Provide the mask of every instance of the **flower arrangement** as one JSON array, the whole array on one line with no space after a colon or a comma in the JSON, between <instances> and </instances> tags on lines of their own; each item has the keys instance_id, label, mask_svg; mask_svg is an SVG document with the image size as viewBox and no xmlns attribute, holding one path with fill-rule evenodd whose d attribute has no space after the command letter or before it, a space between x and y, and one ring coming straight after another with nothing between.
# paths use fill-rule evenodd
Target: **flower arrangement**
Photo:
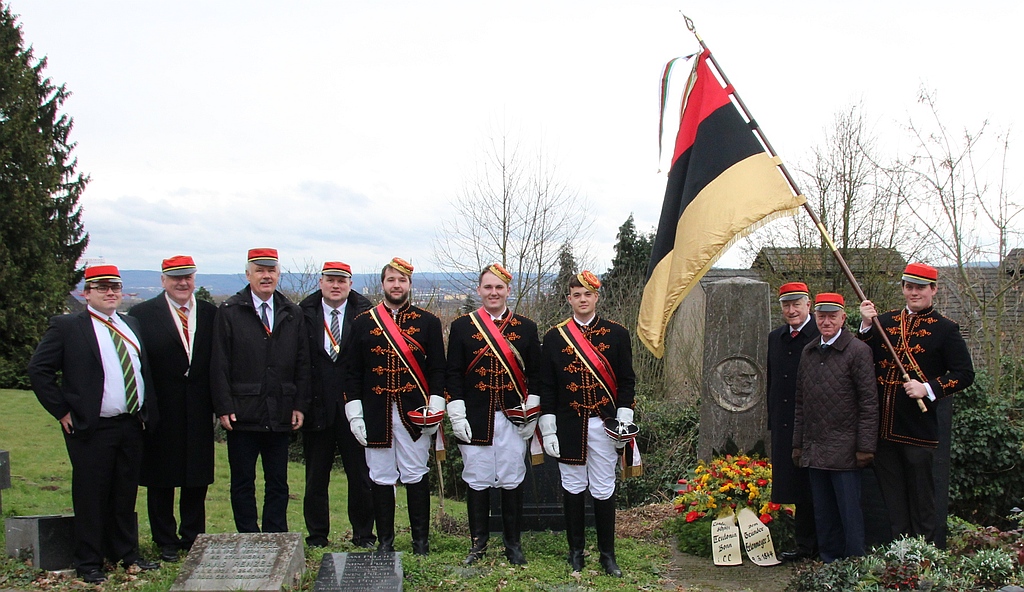
<instances>
[{"instance_id":1,"label":"flower arrangement","mask_svg":"<svg viewBox=\"0 0 1024 592\"><path fill-rule=\"evenodd\" d=\"M771 502L771 485L772 473L770 461L756 454L738 453L714 457L711 462L700 461L674 487L676 494L674 505L679 516L672 528L681 551L701 556L710 556L710 528L713 520L730 512L737 512L744 507L748 507L758 515L762 523L769 525L774 540L790 536L792 508ZM786 527L782 527L777 521L782 516L788 518Z\"/></svg>"},{"instance_id":2,"label":"flower arrangement","mask_svg":"<svg viewBox=\"0 0 1024 592\"><path fill-rule=\"evenodd\" d=\"M678 480L677 493L674 503L677 513L685 516L686 522L693 522L708 516L715 518L730 509L735 512L745 506L750 507L765 525L769 523L784 509L781 505L770 501L771 495L771 462L756 455L750 456L744 454L717 456L709 464L702 460L689 472L689 476Z\"/></svg>"}]
</instances>

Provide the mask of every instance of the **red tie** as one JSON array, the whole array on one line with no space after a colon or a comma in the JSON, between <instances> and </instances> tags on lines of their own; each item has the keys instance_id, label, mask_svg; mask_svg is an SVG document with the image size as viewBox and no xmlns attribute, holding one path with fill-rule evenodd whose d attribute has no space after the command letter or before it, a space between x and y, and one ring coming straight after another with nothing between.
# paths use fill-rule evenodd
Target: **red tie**
<instances>
[{"instance_id":1,"label":"red tie","mask_svg":"<svg viewBox=\"0 0 1024 592\"><path fill-rule=\"evenodd\" d=\"M791 338L795 338L794 339L801 333L797 330L791 330Z\"/></svg>"}]
</instances>

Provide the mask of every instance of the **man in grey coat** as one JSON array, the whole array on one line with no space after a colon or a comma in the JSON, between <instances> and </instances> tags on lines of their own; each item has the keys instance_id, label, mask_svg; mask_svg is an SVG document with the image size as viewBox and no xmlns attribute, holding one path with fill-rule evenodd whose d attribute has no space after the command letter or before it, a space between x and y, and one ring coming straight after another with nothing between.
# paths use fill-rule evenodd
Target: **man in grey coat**
<instances>
[{"instance_id":1,"label":"man in grey coat","mask_svg":"<svg viewBox=\"0 0 1024 592\"><path fill-rule=\"evenodd\" d=\"M869 347L843 328L846 318L844 298L839 294L822 292L815 297L815 321L822 336L804 348L798 369L792 457L795 465L808 468L820 558L827 563L841 558L864 555L864 525L861 507L861 469L867 467L873 459L878 434L878 408L874 374L873 355Z\"/></svg>"}]
</instances>

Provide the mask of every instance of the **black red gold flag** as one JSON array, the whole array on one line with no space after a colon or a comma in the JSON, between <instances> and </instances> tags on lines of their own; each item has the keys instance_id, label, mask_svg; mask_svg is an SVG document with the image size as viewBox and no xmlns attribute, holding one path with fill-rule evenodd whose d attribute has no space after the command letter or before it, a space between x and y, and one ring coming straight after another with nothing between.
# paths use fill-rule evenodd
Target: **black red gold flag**
<instances>
[{"instance_id":1,"label":"black red gold flag","mask_svg":"<svg viewBox=\"0 0 1024 592\"><path fill-rule=\"evenodd\" d=\"M660 219L638 319L637 331L641 340L656 357L664 354L664 340L669 319L682 300L732 243L760 225L778 216L793 214L806 201L802 195L795 195L779 168L780 160L767 152L730 98L732 87L725 88L709 67L710 51L689 57L694 62L683 93L680 121Z\"/></svg>"}]
</instances>

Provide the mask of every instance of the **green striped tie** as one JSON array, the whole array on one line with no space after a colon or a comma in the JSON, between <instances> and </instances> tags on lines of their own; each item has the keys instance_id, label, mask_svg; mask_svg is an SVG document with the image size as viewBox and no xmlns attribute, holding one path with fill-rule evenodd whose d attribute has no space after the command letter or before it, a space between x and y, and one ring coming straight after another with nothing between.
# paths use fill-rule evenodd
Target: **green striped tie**
<instances>
[{"instance_id":1,"label":"green striped tie","mask_svg":"<svg viewBox=\"0 0 1024 592\"><path fill-rule=\"evenodd\" d=\"M120 333L113 328L113 318L111 318L108 328L120 361L125 387L127 409L128 413L133 414L139 410L139 405L138 390L136 381L135 372L128 349L128 347Z\"/></svg>"}]
</instances>

